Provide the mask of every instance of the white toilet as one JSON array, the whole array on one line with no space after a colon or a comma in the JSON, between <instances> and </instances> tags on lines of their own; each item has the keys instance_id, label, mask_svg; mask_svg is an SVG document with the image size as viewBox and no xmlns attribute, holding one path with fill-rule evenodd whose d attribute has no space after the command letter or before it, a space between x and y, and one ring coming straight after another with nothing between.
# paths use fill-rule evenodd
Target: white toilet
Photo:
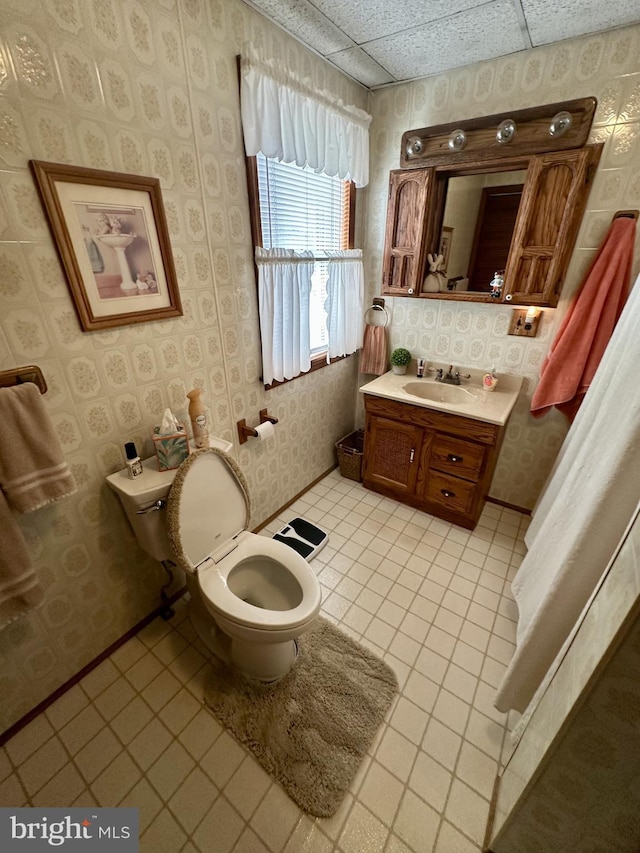
<instances>
[{"instance_id":1,"label":"white toilet","mask_svg":"<svg viewBox=\"0 0 640 853\"><path fill-rule=\"evenodd\" d=\"M141 546L155 558L162 561L172 559L187 573L187 585L191 596L190 615L198 633L216 655L233 665L249 677L263 681L274 681L288 673L297 656L296 638L313 626L319 612L321 601L320 587L311 566L295 551L283 543L248 532L250 504L246 480L234 460L216 446L194 452L176 471L158 472L154 458L143 461L144 475L131 480L124 469L106 479L119 496Z\"/></svg>"}]
</instances>

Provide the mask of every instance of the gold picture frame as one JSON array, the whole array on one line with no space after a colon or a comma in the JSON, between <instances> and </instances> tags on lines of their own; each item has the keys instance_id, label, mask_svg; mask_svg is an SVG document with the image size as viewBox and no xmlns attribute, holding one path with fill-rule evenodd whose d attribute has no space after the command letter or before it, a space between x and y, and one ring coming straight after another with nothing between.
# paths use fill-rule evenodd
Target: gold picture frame
<instances>
[{"instance_id":1,"label":"gold picture frame","mask_svg":"<svg viewBox=\"0 0 640 853\"><path fill-rule=\"evenodd\" d=\"M451 245L454 229L451 227L443 226L442 231L439 252L443 257L443 260L441 265L441 269L447 271L451 252Z\"/></svg>"},{"instance_id":2,"label":"gold picture frame","mask_svg":"<svg viewBox=\"0 0 640 853\"><path fill-rule=\"evenodd\" d=\"M183 313L168 233L159 180L155 178L32 160L30 164L68 282L75 308L83 331L90 331L179 316Z\"/></svg>"}]
</instances>

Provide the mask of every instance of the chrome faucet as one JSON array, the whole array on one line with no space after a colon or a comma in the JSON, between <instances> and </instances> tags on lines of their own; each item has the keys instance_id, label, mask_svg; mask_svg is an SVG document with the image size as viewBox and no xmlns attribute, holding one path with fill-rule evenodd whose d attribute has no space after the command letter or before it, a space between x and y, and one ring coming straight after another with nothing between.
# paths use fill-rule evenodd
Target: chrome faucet
<instances>
[{"instance_id":1,"label":"chrome faucet","mask_svg":"<svg viewBox=\"0 0 640 853\"><path fill-rule=\"evenodd\" d=\"M444 384L460 385L462 378L466 379L470 378L470 374L462 374L462 376L458 370L453 371L453 365L450 365L447 373L445 374L443 370L439 369L436 374L435 381L446 383Z\"/></svg>"}]
</instances>

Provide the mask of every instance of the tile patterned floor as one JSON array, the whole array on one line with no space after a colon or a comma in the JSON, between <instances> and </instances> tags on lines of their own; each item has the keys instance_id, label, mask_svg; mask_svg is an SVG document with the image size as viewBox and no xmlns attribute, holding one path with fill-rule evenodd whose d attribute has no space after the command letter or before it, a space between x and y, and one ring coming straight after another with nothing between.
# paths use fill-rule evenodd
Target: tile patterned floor
<instances>
[{"instance_id":1,"label":"tile patterned floor","mask_svg":"<svg viewBox=\"0 0 640 853\"><path fill-rule=\"evenodd\" d=\"M156 619L0 749L0 805L67 806L136 806L140 809L141 850L150 853L418 853L478 853L483 838L492 789L506 729L506 718L492 707L492 694L514 649L516 611L508 585L525 551L522 539L527 517L489 504L473 534L375 494L333 471L263 532L270 535L297 513L330 530L330 541L312 563L323 588L323 615L389 662L398 675L400 691L338 813L331 820L306 817L202 706L202 690L208 676L207 650L196 637L182 602L171 624Z\"/></svg>"}]
</instances>

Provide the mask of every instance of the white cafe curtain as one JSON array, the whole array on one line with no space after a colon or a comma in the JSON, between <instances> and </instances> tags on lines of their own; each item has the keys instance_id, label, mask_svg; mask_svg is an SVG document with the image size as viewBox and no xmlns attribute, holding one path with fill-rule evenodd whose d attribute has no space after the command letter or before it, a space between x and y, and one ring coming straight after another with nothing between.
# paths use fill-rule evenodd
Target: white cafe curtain
<instances>
[{"instance_id":1,"label":"white cafe curtain","mask_svg":"<svg viewBox=\"0 0 640 853\"><path fill-rule=\"evenodd\" d=\"M258 292L262 347L263 381L266 386L275 380L284 381L309 370L311 365L310 336L310 304L311 278L314 267L312 252L296 252L292 250L256 248L256 262L258 270Z\"/></svg>"},{"instance_id":2,"label":"white cafe curtain","mask_svg":"<svg viewBox=\"0 0 640 853\"><path fill-rule=\"evenodd\" d=\"M294 162L301 167L306 165L331 177L336 176L353 181L358 188L368 184L369 168L369 147L368 132L371 116L353 105L348 106L324 92L317 92L266 63L244 57L241 61L241 111L246 154L251 157L260 152L266 156L288 163Z\"/></svg>"},{"instance_id":3,"label":"white cafe curtain","mask_svg":"<svg viewBox=\"0 0 640 853\"><path fill-rule=\"evenodd\" d=\"M326 287L327 296L325 303L325 310L327 314L328 352L328 359L351 354L363 345L363 320L364 276L361 249L347 250L326 252L328 259L328 277Z\"/></svg>"}]
</instances>

